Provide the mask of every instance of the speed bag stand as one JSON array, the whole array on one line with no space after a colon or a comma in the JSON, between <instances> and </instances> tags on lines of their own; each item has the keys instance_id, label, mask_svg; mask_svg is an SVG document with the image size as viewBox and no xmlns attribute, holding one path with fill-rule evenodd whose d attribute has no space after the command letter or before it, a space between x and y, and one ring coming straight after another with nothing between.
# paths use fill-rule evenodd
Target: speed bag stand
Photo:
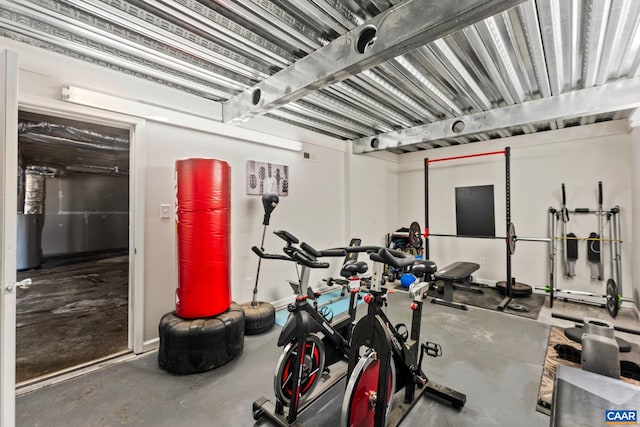
<instances>
[{"instance_id":1,"label":"speed bag stand","mask_svg":"<svg viewBox=\"0 0 640 427\"><path fill-rule=\"evenodd\" d=\"M158 362L160 367L169 372L177 374L189 374L203 372L214 369L230 361L242 353L244 341L244 312L240 305L232 302L228 310L216 316L204 318L184 319L177 316L175 312L166 313L160 320L159 329L160 344L158 354Z\"/></svg>"}]
</instances>

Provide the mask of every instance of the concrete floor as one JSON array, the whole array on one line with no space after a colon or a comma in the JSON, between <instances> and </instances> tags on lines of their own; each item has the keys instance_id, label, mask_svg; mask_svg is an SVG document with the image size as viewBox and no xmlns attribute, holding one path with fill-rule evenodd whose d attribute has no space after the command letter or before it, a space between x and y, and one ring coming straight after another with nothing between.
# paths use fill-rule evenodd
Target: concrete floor
<instances>
[{"instance_id":1,"label":"concrete floor","mask_svg":"<svg viewBox=\"0 0 640 427\"><path fill-rule=\"evenodd\" d=\"M280 350L275 344L280 328L276 327L266 334L245 337L245 347L242 355L226 365L210 372L185 376L170 375L159 368L155 351L68 381L22 395L16 400L17 426L106 426L125 425L154 426L255 426L268 425L265 421L254 423L251 408L252 402L260 396L271 397L274 369ZM538 388L549 330L549 325L537 321L472 307L466 312L432 304L425 304L422 339L441 343L445 355L439 359L426 358L423 367L430 379L467 394L467 403L461 412L426 398L418 402L401 426L545 426L549 424L549 417L535 411ZM342 381L301 418L308 427L338 425L344 385ZM392 321L410 323L409 301L403 293L392 294L388 314Z\"/></svg>"},{"instance_id":2,"label":"concrete floor","mask_svg":"<svg viewBox=\"0 0 640 427\"><path fill-rule=\"evenodd\" d=\"M42 268L18 272L17 279L32 278L32 284L25 288L17 288L16 341L16 381L20 383L38 380L45 376L127 350L128 346L128 255L97 254L92 257L65 258L43 264Z\"/></svg>"}]
</instances>

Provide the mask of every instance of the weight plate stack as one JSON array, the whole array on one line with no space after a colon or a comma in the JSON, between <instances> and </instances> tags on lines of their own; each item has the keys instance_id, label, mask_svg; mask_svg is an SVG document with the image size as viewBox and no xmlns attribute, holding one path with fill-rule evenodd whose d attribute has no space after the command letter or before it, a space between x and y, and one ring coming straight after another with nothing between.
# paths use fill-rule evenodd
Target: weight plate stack
<instances>
[{"instance_id":1,"label":"weight plate stack","mask_svg":"<svg viewBox=\"0 0 640 427\"><path fill-rule=\"evenodd\" d=\"M177 374L188 374L208 371L223 365L242 353L244 342L244 312L238 304L232 302L229 308L224 312L214 317L190 319L184 319L177 316L175 312L166 313L161 319L159 326L159 334L160 344L158 354L158 360L159 366L169 372Z\"/></svg>"},{"instance_id":2,"label":"weight plate stack","mask_svg":"<svg viewBox=\"0 0 640 427\"><path fill-rule=\"evenodd\" d=\"M512 297L529 297L532 293L532 286L516 282L512 287ZM506 281L500 281L496 283L496 288L502 295L506 295Z\"/></svg>"}]
</instances>

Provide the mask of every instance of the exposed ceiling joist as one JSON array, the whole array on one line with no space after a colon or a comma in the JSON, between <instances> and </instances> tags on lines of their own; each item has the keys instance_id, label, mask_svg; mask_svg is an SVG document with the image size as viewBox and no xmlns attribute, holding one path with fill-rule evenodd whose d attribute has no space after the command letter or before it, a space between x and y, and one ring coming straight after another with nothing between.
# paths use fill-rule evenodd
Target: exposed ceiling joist
<instances>
[{"instance_id":1,"label":"exposed ceiling joist","mask_svg":"<svg viewBox=\"0 0 640 427\"><path fill-rule=\"evenodd\" d=\"M427 2L420 0L410 0L383 12L270 77L230 99L223 106L223 118L225 122L242 120L258 115L289 102L294 101L312 92L411 51L418 47L505 10L522 2L523 0L442 0Z\"/></svg>"},{"instance_id":2,"label":"exposed ceiling joist","mask_svg":"<svg viewBox=\"0 0 640 427\"><path fill-rule=\"evenodd\" d=\"M539 99L492 110L377 135L353 140L353 153L362 153L394 148L450 138L455 138L542 122L549 122L576 117L591 117L596 115L640 107L640 77L612 82L603 85L566 93L553 97Z\"/></svg>"},{"instance_id":3,"label":"exposed ceiling joist","mask_svg":"<svg viewBox=\"0 0 640 427\"><path fill-rule=\"evenodd\" d=\"M197 116L218 120L236 117L243 119L260 114L334 138L353 140L475 114L520 104L640 76L640 0L526 0L513 7L517 0L166 0L0 0L0 45L26 44L53 54L42 56L33 72L48 75L47 63L62 55L100 67L220 103L211 103L212 112L203 101ZM424 142L410 147L419 150L481 141L505 136L531 133L629 117L633 108L599 114L547 121ZM129 96L157 106L156 98L145 100L143 93ZM361 36L363 54L355 53L354 44ZM407 152L408 145L387 149L399 153ZM255 107L252 88L261 88ZM109 89L92 85L90 89L109 93ZM169 109L180 110L180 106L168 104ZM455 27L464 27L439 38Z\"/></svg>"}]
</instances>

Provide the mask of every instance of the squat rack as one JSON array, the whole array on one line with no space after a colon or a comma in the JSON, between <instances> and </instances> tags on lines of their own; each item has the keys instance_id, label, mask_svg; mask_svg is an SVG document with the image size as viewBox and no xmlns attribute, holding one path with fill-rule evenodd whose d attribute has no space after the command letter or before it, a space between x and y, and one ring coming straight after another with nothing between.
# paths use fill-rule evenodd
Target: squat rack
<instances>
[{"instance_id":1,"label":"squat rack","mask_svg":"<svg viewBox=\"0 0 640 427\"><path fill-rule=\"evenodd\" d=\"M514 228L511 219L510 172L510 147L505 147L504 150L485 152L456 156L434 159L425 158L424 165L425 195L425 259L429 259L429 171L429 164L438 162L478 157L494 155L504 155L505 161L505 178L506 236L505 240L506 254L506 292L505 297L502 302L497 306L498 310L504 310L512 299L512 287L513 281L512 274L511 257L514 250L515 241ZM474 238L497 238L494 236L463 236ZM459 237L459 236L439 234L431 234L435 236ZM521 241L526 239L519 238Z\"/></svg>"}]
</instances>

